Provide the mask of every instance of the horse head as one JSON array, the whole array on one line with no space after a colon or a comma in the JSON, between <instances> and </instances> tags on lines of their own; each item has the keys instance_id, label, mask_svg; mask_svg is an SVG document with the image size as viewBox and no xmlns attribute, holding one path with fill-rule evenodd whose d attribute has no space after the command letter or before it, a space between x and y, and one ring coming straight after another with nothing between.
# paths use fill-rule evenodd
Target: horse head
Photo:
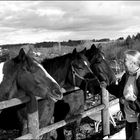
<instances>
[{"instance_id":1,"label":"horse head","mask_svg":"<svg viewBox=\"0 0 140 140\"><path fill-rule=\"evenodd\" d=\"M91 64L94 63L100 63L104 57L104 53L102 52L101 47L99 47L97 48L93 43L91 47L91 48L86 51L86 55L88 59Z\"/></svg>"},{"instance_id":2,"label":"horse head","mask_svg":"<svg viewBox=\"0 0 140 140\"><path fill-rule=\"evenodd\" d=\"M62 95L60 87L58 84L47 72L38 62L29 56L25 54L24 50L22 49L21 49L18 55L14 58L0 64L1 68L0 69L1 77L0 82L0 89L1 93L0 94L0 98L1 100L6 99L10 99L16 97L17 97L18 90L19 91L24 91L26 95L30 96L31 94L35 96L38 96L43 98L47 98L49 97L53 99L57 99L58 100L62 98Z\"/></svg>"},{"instance_id":3,"label":"horse head","mask_svg":"<svg viewBox=\"0 0 140 140\"><path fill-rule=\"evenodd\" d=\"M102 81L106 82L107 85L111 84L113 81L113 83L116 82L116 78L114 73L107 61L104 56L104 54L101 49L101 47L97 47L93 44L90 49L86 51L86 55L88 59L91 64L91 68L92 70L98 78L100 82L104 82Z\"/></svg>"},{"instance_id":4,"label":"horse head","mask_svg":"<svg viewBox=\"0 0 140 140\"><path fill-rule=\"evenodd\" d=\"M81 84L83 80L86 80L86 78L85 78L87 74L90 74L88 73L92 74L92 70L90 68L90 64L88 60L85 55L85 54L84 50L83 52L77 52L75 48L72 53L71 66L70 64L71 68L71 71L69 71L72 75L73 76L69 75L69 79L71 79L71 83L72 82L74 86L80 87Z\"/></svg>"}]
</instances>

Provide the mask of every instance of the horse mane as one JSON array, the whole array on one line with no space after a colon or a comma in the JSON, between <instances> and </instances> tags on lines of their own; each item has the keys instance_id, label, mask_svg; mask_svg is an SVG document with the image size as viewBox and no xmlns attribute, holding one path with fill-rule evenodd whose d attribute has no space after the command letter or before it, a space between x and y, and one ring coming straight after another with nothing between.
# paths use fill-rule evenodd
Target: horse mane
<instances>
[{"instance_id":1,"label":"horse mane","mask_svg":"<svg viewBox=\"0 0 140 140\"><path fill-rule=\"evenodd\" d=\"M64 58L71 57L72 53L67 53L69 54L60 55L62 56L57 56L53 58L46 58L42 60L42 62L47 61L60 61L62 59L63 61Z\"/></svg>"},{"instance_id":2,"label":"horse mane","mask_svg":"<svg viewBox=\"0 0 140 140\"><path fill-rule=\"evenodd\" d=\"M63 65L67 63L66 62L68 59L68 57L70 61L71 60L72 54L73 53L69 53L61 56L59 56L52 58L46 58L41 61L41 63L43 66L47 65L51 66L50 65L57 68L63 66L65 66Z\"/></svg>"}]
</instances>

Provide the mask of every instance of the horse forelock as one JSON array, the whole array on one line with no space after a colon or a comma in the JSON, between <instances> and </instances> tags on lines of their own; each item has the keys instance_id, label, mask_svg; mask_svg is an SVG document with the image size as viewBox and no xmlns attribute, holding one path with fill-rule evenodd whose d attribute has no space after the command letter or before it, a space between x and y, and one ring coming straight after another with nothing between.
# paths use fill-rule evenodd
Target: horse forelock
<instances>
[{"instance_id":1,"label":"horse forelock","mask_svg":"<svg viewBox=\"0 0 140 140\"><path fill-rule=\"evenodd\" d=\"M3 70L3 69L5 62L1 62L3 63L0 63L0 85L3 80L4 75Z\"/></svg>"},{"instance_id":2,"label":"horse forelock","mask_svg":"<svg viewBox=\"0 0 140 140\"><path fill-rule=\"evenodd\" d=\"M83 54L81 58L83 58L80 60L82 60L84 64L91 73L92 73L92 70L90 68L90 63L85 55Z\"/></svg>"}]
</instances>

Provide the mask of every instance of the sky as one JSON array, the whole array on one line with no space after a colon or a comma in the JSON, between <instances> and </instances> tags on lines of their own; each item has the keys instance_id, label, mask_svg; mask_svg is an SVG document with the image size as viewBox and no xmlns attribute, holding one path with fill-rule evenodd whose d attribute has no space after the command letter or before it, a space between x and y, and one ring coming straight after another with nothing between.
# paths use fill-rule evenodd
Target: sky
<instances>
[{"instance_id":1,"label":"sky","mask_svg":"<svg viewBox=\"0 0 140 140\"><path fill-rule=\"evenodd\" d=\"M0 44L30 43L33 43L47 41L57 41L78 40L82 40L89 39L87 40L105 38L116 39L120 37L126 37L129 35L136 35L140 30L140 1L0 1Z\"/></svg>"}]
</instances>

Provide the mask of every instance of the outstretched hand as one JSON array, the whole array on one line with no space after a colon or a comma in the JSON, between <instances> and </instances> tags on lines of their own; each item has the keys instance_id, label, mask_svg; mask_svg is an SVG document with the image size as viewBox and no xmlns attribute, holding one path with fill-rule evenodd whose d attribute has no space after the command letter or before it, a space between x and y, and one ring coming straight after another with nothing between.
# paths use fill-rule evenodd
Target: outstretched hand
<instances>
[{"instance_id":1,"label":"outstretched hand","mask_svg":"<svg viewBox=\"0 0 140 140\"><path fill-rule=\"evenodd\" d=\"M100 86L106 88L107 87L107 83L105 81L101 81L103 82L100 82Z\"/></svg>"},{"instance_id":2,"label":"outstretched hand","mask_svg":"<svg viewBox=\"0 0 140 140\"><path fill-rule=\"evenodd\" d=\"M129 95L125 96L125 99L129 101L134 101L138 98L133 94L134 95L127 94Z\"/></svg>"}]
</instances>

